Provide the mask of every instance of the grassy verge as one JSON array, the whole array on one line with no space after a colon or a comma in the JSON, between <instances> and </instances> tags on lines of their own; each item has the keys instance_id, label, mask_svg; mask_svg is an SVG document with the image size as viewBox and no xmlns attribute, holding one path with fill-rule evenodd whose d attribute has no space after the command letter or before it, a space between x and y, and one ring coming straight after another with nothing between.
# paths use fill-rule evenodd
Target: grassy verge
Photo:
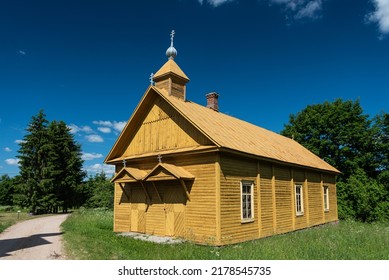
<instances>
[{"instance_id":1,"label":"grassy verge","mask_svg":"<svg viewBox=\"0 0 389 280\"><path fill-rule=\"evenodd\" d=\"M367 224L355 222L342 222L338 225L328 225L311 229L220 248L201 246L190 243L169 245L152 243L119 236L112 232L113 215L111 211L84 211L75 212L63 225L65 246L69 259L90 259L109 260L113 259L162 260L202 260L210 259L214 260L225 259L244 259L307 260L311 259L315 260L324 259L328 260L359 259L389 259L389 222L376 224Z\"/></svg>"},{"instance_id":2,"label":"grassy verge","mask_svg":"<svg viewBox=\"0 0 389 280\"><path fill-rule=\"evenodd\" d=\"M0 212L0 233L10 226L20 221L21 221L33 218L28 213L22 212L18 214L17 212Z\"/></svg>"}]
</instances>

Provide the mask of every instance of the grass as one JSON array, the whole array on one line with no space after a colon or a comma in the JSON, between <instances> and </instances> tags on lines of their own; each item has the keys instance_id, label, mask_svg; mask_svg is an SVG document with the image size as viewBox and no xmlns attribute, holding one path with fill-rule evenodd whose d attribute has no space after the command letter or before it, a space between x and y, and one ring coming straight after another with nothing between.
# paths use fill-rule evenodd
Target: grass
<instances>
[{"instance_id":1,"label":"grass","mask_svg":"<svg viewBox=\"0 0 389 280\"><path fill-rule=\"evenodd\" d=\"M203 260L250 259L257 260L261 259L276 260L374 260L389 260L389 222L372 224L368 224L350 221L344 221L336 225L327 225L306 230L271 237L254 241L219 248L193 244L188 242L172 245L152 243L119 236L112 232L113 216L112 211L90 210L85 210L74 212L63 225L65 246L69 259L118 260Z\"/></svg>"},{"instance_id":2,"label":"grass","mask_svg":"<svg viewBox=\"0 0 389 280\"><path fill-rule=\"evenodd\" d=\"M20 221L27 220L33 218L28 213L24 212L20 212L18 216L18 213L16 212L0 212L0 233L10 226Z\"/></svg>"}]
</instances>

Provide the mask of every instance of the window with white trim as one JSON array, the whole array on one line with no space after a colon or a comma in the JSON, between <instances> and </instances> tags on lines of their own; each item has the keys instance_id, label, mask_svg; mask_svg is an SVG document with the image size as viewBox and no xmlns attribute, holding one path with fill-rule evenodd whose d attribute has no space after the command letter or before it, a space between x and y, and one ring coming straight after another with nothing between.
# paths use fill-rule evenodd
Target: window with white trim
<instances>
[{"instance_id":1,"label":"window with white trim","mask_svg":"<svg viewBox=\"0 0 389 280\"><path fill-rule=\"evenodd\" d=\"M323 188L323 192L324 206L324 211L329 211L329 190L328 186L324 186Z\"/></svg>"},{"instance_id":2,"label":"window with white trim","mask_svg":"<svg viewBox=\"0 0 389 280\"><path fill-rule=\"evenodd\" d=\"M304 214L303 201L303 186L301 185L295 185L295 199L296 211L296 215L302 215Z\"/></svg>"},{"instance_id":3,"label":"window with white trim","mask_svg":"<svg viewBox=\"0 0 389 280\"><path fill-rule=\"evenodd\" d=\"M252 181L242 181L241 184L241 215L242 221L252 221L254 217L254 202L253 198L254 184Z\"/></svg>"}]
</instances>

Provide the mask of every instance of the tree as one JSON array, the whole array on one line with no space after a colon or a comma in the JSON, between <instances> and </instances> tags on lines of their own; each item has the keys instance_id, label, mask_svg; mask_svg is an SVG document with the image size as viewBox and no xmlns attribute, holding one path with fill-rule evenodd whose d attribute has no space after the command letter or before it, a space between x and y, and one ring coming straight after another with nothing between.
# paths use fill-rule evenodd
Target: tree
<instances>
[{"instance_id":1,"label":"tree","mask_svg":"<svg viewBox=\"0 0 389 280\"><path fill-rule=\"evenodd\" d=\"M106 208L113 209L114 188L114 184L109 181L104 172L99 173L101 174L97 174L93 177L90 177L88 181L84 184L84 189L89 191L88 195L89 197L85 204L86 207L91 208L105 207Z\"/></svg>"},{"instance_id":2,"label":"tree","mask_svg":"<svg viewBox=\"0 0 389 280\"><path fill-rule=\"evenodd\" d=\"M42 109L35 117L34 115L27 129L27 133L20 145L18 158L20 159L20 178L22 182L19 188L20 191L26 193L28 207L32 213L36 213L41 201L42 195L45 191L45 188L50 175L48 171L48 162L49 146L47 129L48 123L46 116Z\"/></svg>"},{"instance_id":3,"label":"tree","mask_svg":"<svg viewBox=\"0 0 389 280\"><path fill-rule=\"evenodd\" d=\"M389 202L387 199L388 193L384 185L373 179L368 177L364 170L358 169L355 173L348 178L346 182L340 182L337 184L338 190L338 207L339 217L343 219L350 218L355 218L364 222L369 222L389 219Z\"/></svg>"},{"instance_id":4,"label":"tree","mask_svg":"<svg viewBox=\"0 0 389 280\"><path fill-rule=\"evenodd\" d=\"M81 184L85 174L82 170L81 148L75 141L69 129L63 121L58 121L48 122L45 115L41 109L37 116L33 116L30 124L27 129L27 133L23 141L20 145L19 153L20 165L20 178L18 178L19 184L17 188L19 194L14 199L20 203L30 208L31 212L35 213L40 212L58 212L58 208L62 207L63 211L67 212L68 208L72 207L76 195L77 185Z\"/></svg>"},{"instance_id":5,"label":"tree","mask_svg":"<svg viewBox=\"0 0 389 280\"><path fill-rule=\"evenodd\" d=\"M0 205L4 205L11 206L13 205L13 198L14 190L13 179L12 179L7 175L2 175L0 179Z\"/></svg>"},{"instance_id":6,"label":"tree","mask_svg":"<svg viewBox=\"0 0 389 280\"><path fill-rule=\"evenodd\" d=\"M376 177L378 164L375 155L375 147L373 139L374 131L371 127L371 122L368 115L363 114L359 101L345 101L338 99L333 102L324 102L323 104L309 105L302 111L296 115L291 114L289 122L281 133L282 135L293 138L298 142L341 171L340 179L346 180L359 169L364 170L370 177Z\"/></svg>"},{"instance_id":7,"label":"tree","mask_svg":"<svg viewBox=\"0 0 389 280\"><path fill-rule=\"evenodd\" d=\"M78 187L82 182L86 174L82 169L83 159L82 161L81 147L75 141L66 124L62 121L52 121L47 129L52 147L50 155L52 167L52 175L53 179L51 189L56 198L57 206L61 206L65 213L71 207L75 206L76 197L79 195L77 193Z\"/></svg>"},{"instance_id":8,"label":"tree","mask_svg":"<svg viewBox=\"0 0 389 280\"><path fill-rule=\"evenodd\" d=\"M353 218L369 222L389 218L389 173L388 169L389 163L389 114L381 114L371 121L368 115L363 114L359 101L345 101L338 99L333 102L325 102L321 104L307 106L304 110L295 115L291 115L289 122L281 133L285 136L293 138L298 142L335 167L343 173L338 176L337 188L339 211L339 218Z\"/></svg>"}]
</instances>

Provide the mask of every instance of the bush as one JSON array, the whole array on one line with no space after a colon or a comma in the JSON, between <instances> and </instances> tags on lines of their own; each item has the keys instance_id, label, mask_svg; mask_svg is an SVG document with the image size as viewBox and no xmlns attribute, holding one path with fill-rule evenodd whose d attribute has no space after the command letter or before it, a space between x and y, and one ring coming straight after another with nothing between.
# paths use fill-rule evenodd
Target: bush
<instances>
[{"instance_id":1,"label":"bush","mask_svg":"<svg viewBox=\"0 0 389 280\"><path fill-rule=\"evenodd\" d=\"M351 219L355 218L358 220L365 222L381 221L389 218L389 202L387 201L388 193L384 185L378 181L368 177L363 170L359 170L345 182L338 182L338 206L339 218L344 219Z\"/></svg>"}]
</instances>

